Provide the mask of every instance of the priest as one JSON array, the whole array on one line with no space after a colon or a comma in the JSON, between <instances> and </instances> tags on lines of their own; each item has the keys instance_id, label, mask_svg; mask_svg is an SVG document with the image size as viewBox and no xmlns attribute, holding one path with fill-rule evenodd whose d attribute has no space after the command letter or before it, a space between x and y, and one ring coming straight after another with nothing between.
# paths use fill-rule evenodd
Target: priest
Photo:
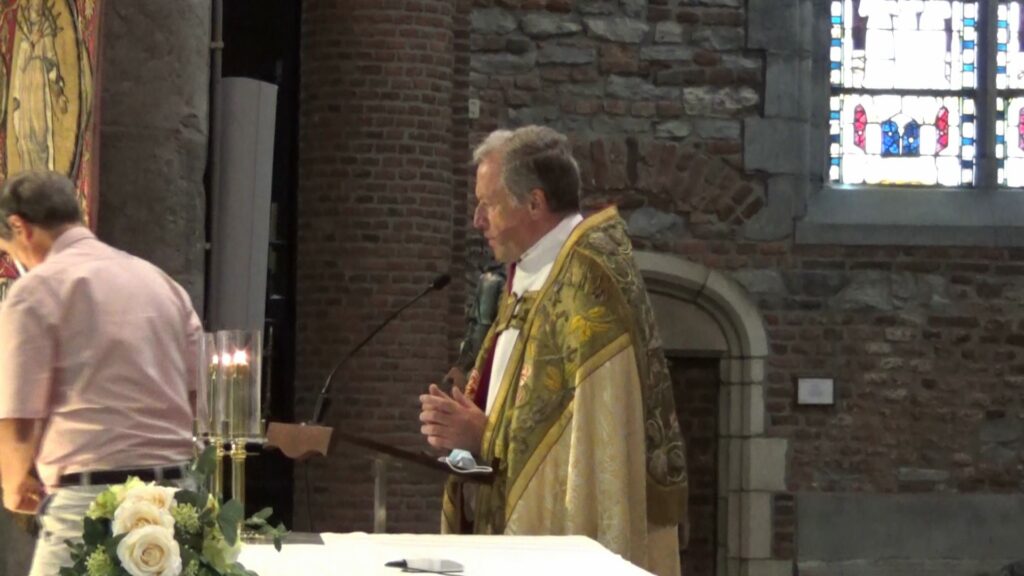
<instances>
[{"instance_id":1,"label":"priest","mask_svg":"<svg viewBox=\"0 0 1024 576\"><path fill-rule=\"evenodd\" d=\"M477 166L475 227L482 232L497 260L510 265L506 292L464 391L454 387L450 395L433 384L421 398L421 430L430 445L442 449L464 449L497 466L495 482L471 494L452 482L446 487L442 528L446 532L470 532L479 534L586 535L638 565L661 576L680 574L678 526L686 521L687 485L685 455L667 368L646 290L636 267L624 222L613 207L585 218L580 213L580 175L567 138L548 127L530 126L513 131L494 131L473 153ZM461 518L456 510L470 510L470 518Z\"/></svg>"}]
</instances>

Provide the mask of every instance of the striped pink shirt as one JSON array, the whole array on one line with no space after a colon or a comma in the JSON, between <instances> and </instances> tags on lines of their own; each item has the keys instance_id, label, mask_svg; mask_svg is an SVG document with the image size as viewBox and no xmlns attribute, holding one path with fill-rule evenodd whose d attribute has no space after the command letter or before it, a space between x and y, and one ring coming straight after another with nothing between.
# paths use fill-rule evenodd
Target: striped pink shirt
<instances>
[{"instance_id":1,"label":"striped pink shirt","mask_svg":"<svg viewBox=\"0 0 1024 576\"><path fill-rule=\"evenodd\" d=\"M60 475L75 472L168 465L190 459L192 413L187 391L195 389L197 347L203 331L186 292L172 279L150 263L101 243L86 227L75 227L59 236L45 261L16 282L0 310L0 418L47 419L47 424L35 462L43 483L53 487Z\"/></svg>"}]
</instances>

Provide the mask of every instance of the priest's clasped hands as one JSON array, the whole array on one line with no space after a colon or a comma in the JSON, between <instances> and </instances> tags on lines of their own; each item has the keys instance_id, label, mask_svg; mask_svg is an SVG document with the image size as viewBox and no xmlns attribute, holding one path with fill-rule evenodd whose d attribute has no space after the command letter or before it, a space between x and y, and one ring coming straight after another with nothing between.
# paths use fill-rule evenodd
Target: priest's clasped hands
<instances>
[{"instance_id":1,"label":"priest's clasped hands","mask_svg":"<svg viewBox=\"0 0 1024 576\"><path fill-rule=\"evenodd\" d=\"M479 455L487 416L471 399L464 395L459 387L453 386L451 395L447 394L435 384L430 384L427 394L420 395L421 409L420 420L422 424L421 431L431 446L438 449L449 450L460 448Z\"/></svg>"}]
</instances>

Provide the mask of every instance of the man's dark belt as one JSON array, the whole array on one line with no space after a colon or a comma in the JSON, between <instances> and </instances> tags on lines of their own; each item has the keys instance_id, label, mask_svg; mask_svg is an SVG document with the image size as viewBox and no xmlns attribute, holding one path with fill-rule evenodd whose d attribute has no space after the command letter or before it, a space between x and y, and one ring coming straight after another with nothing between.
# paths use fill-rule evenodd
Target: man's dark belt
<instances>
[{"instance_id":1,"label":"man's dark belt","mask_svg":"<svg viewBox=\"0 0 1024 576\"><path fill-rule=\"evenodd\" d=\"M185 464L173 466L99 471L88 471L61 475L58 480L58 487L99 485L110 484L120 484L126 482L129 477L136 477L145 482L157 482L165 480L177 480L184 477Z\"/></svg>"}]
</instances>

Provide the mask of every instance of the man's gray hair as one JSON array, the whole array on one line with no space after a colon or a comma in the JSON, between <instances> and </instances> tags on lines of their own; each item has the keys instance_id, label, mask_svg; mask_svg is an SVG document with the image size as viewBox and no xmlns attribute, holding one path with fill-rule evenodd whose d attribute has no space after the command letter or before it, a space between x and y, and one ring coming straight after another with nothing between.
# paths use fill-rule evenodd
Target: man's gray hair
<instances>
[{"instance_id":1,"label":"man's gray hair","mask_svg":"<svg viewBox=\"0 0 1024 576\"><path fill-rule=\"evenodd\" d=\"M580 173L567 137L551 128L540 126L525 126L514 131L504 130L494 131L474 150L474 162L479 163L492 154L499 153L501 164L501 182L517 202L525 202L533 189L541 189L545 194L550 210L556 213L578 211L580 206Z\"/></svg>"},{"instance_id":2,"label":"man's gray hair","mask_svg":"<svg viewBox=\"0 0 1024 576\"><path fill-rule=\"evenodd\" d=\"M21 173L7 180L0 191L0 237L10 241L14 234L7 221L8 216L17 215L29 223L47 230L52 230L64 225L82 223L82 212L74 185L70 179L58 173L49 171L31 171Z\"/></svg>"}]
</instances>

